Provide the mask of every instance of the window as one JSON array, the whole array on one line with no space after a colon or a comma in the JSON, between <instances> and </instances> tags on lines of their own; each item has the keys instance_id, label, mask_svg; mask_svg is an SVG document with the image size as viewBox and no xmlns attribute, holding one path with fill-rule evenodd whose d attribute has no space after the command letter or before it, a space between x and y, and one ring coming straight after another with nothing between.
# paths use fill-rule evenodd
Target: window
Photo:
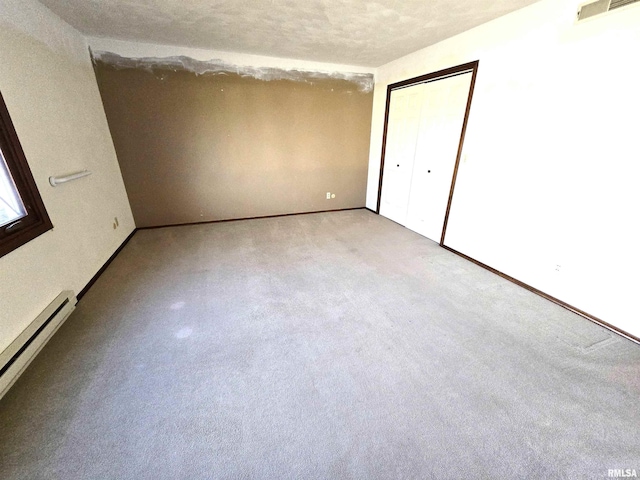
<instances>
[{"instance_id":1,"label":"window","mask_svg":"<svg viewBox=\"0 0 640 480\"><path fill-rule=\"evenodd\" d=\"M33 178L4 101L0 93L0 257L5 255L45 232L53 228Z\"/></svg>"}]
</instances>

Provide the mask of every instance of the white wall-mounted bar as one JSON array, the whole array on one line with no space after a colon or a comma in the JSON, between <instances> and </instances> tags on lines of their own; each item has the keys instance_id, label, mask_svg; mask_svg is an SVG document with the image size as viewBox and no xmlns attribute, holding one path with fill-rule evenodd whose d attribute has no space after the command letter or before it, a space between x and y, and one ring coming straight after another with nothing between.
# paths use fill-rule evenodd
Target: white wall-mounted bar
<instances>
[{"instance_id":1,"label":"white wall-mounted bar","mask_svg":"<svg viewBox=\"0 0 640 480\"><path fill-rule=\"evenodd\" d=\"M67 175L54 177L54 176L49 177L49 183L54 187L60 184L64 183L91 175L92 171L84 170L79 172Z\"/></svg>"}]
</instances>

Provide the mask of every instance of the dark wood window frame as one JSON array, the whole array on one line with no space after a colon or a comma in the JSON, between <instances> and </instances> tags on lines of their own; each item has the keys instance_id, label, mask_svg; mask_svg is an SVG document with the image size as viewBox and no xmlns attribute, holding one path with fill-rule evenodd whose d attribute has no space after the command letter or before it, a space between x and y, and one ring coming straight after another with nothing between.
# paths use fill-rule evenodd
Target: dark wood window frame
<instances>
[{"instance_id":1,"label":"dark wood window frame","mask_svg":"<svg viewBox=\"0 0 640 480\"><path fill-rule=\"evenodd\" d=\"M0 147L10 175L26 211L26 215L7 225L0 227L0 258L49 230L54 228L45 207L28 164L2 95L0 92Z\"/></svg>"}]
</instances>

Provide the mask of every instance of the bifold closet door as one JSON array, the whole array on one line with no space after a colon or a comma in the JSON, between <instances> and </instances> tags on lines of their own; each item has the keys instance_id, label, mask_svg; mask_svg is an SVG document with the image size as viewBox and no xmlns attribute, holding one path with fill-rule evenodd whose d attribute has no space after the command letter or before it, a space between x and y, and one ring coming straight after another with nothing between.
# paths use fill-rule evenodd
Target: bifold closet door
<instances>
[{"instance_id":1,"label":"bifold closet door","mask_svg":"<svg viewBox=\"0 0 640 480\"><path fill-rule=\"evenodd\" d=\"M420 125L424 85L422 84L392 91L389 109L382 190L380 208L380 214L404 226L406 218L418 132Z\"/></svg>"},{"instance_id":2,"label":"bifold closet door","mask_svg":"<svg viewBox=\"0 0 640 480\"><path fill-rule=\"evenodd\" d=\"M472 77L472 72L455 76L424 84L422 114L417 136L405 226L438 243L441 239L463 125Z\"/></svg>"},{"instance_id":3,"label":"bifold closet door","mask_svg":"<svg viewBox=\"0 0 640 480\"><path fill-rule=\"evenodd\" d=\"M407 87L392 91L390 97L380 210L380 214L436 242L440 242L466 110L473 72L469 72Z\"/></svg>"}]
</instances>

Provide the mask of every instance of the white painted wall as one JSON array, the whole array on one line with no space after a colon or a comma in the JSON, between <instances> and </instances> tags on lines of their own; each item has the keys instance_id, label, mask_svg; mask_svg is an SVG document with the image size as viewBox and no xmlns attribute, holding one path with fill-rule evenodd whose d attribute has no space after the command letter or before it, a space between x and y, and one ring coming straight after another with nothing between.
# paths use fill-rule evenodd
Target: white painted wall
<instances>
[{"instance_id":1,"label":"white painted wall","mask_svg":"<svg viewBox=\"0 0 640 480\"><path fill-rule=\"evenodd\" d=\"M62 290L70 289L78 293L133 230L134 224L114 150L85 40L82 35L34 0L0 0L0 87L34 177L54 226L54 230L48 232L0 259L0 351L13 341L19 334ZM93 171L92 176L55 188L48 185L48 177L85 169ZM115 216L119 218L120 228L113 230L112 225Z\"/></svg>"},{"instance_id":2,"label":"white painted wall","mask_svg":"<svg viewBox=\"0 0 640 480\"><path fill-rule=\"evenodd\" d=\"M580 0L546 0L378 68L374 99L367 206L375 210L387 84L477 59L480 63L468 131L445 244L620 328L640 337L640 315L635 301L640 267L638 212L640 205L640 151L637 131L640 108L640 63L636 62L640 51L640 6L634 5L575 25L575 17Z\"/></svg>"}]
</instances>

